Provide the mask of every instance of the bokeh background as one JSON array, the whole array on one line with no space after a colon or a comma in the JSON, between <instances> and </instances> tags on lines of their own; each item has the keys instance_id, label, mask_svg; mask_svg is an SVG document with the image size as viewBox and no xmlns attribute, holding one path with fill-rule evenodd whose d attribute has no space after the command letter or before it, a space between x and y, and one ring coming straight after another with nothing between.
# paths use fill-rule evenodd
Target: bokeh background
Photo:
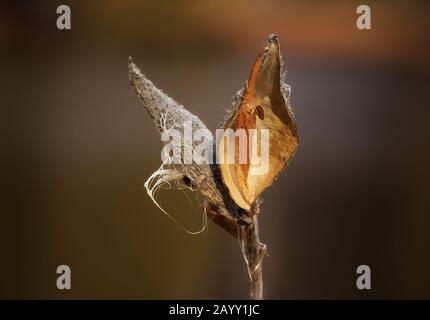
<instances>
[{"instance_id":1,"label":"bokeh background","mask_svg":"<svg viewBox=\"0 0 430 320\"><path fill-rule=\"evenodd\" d=\"M142 109L128 81L127 59L130 55L154 83L201 118L214 131L234 93L240 88L269 33L276 33L280 40L301 140L298 154L274 186L265 192L261 220L261 237L270 251L264 265L266 299L307 298L430 298L430 137L429 130L430 108L430 13L428 1L366 1L372 10L372 31L359 31L356 27L356 9L363 1L38 1L0 1L0 73L1 139L0 298L38 298L225 299L247 298L247 277L238 242L210 221L206 231L196 237L184 233L152 204L142 186L147 178L160 165L160 138L146 113ZM202 222L201 209L180 192L164 191L160 198L164 207L187 228L198 229ZM72 31L61 31L56 28L56 7L62 3L72 7ZM56 266L66 264L72 268L72 291L56 290ZM368 264L372 271L372 290L360 291L355 287L357 265Z\"/></svg>"}]
</instances>

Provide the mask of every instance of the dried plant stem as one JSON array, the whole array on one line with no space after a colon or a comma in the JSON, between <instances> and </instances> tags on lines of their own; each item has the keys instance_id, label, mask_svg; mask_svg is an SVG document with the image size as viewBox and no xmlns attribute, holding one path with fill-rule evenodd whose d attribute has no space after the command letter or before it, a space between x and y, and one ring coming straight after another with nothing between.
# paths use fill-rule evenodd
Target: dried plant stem
<instances>
[{"instance_id":1,"label":"dried plant stem","mask_svg":"<svg viewBox=\"0 0 430 320\"><path fill-rule=\"evenodd\" d=\"M240 227L239 238L242 248L244 258L248 267L249 279L249 294L251 299L258 300L263 299L263 277L262 268L263 260L267 252L266 245L260 242L259 235L258 215L254 215L253 218L252 224L247 225L243 225Z\"/></svg>"}]
</instances>

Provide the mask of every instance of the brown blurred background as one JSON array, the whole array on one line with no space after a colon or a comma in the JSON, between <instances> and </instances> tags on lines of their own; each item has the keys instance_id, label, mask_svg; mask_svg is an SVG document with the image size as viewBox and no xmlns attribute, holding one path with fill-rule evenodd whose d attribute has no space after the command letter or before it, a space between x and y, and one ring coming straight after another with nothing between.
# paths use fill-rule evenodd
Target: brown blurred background
<instances>
[{"instance_id":1,"label":"brown blurred background","mask_svg":"<svg viewBox=\"0 0 430 320\"><path fill-rule=\"evenodd\" d=\"M150 79L172 97L189 108L214 130L233 94L241 87L255 58L270 33L276 33L280 39L301 140L298 154L276 184L265 193L261 219L261 236L270 251L264 267L266 297L274 299L295 298L430 298L430 138L429 129L430 107L430 6L428 1L366 1L372 10L372 31L359 31L356 27L356 9L363 1L36 1L0 1L0 92L2 151L2 193L0 223L0 298L122 298L145 299L185 298L247 298L247 275L237 242L210 221L207 231L195 237L184 233L151 203L143 187L146 178L160 166L160 137L139 104L127 78L127 59L130 55ZM201 209L191 205L180 192L164 191L160 202L185 226L194 230L201 226ZM355 286L357 265L368 264L372 270L372 291L358 291ZM56 28L56 7L62 3L72 7L72 31L61 31ZM66 264L72 268L72 291L56 290L56 266Z\"/></svg>"}]
</instances>

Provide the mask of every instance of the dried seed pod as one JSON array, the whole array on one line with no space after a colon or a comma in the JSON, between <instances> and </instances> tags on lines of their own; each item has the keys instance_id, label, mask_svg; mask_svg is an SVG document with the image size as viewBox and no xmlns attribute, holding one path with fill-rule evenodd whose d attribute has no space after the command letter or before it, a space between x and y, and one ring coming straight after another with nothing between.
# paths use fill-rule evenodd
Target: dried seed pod
<instances>
[{"instance_id":1,"label":"dried seed pod","mask_svg":"<svg viewBox=\"0 0 430 320\"><path fill-rule=\"evenodd\" d=\"M247 83L238 100L238 105L224 126L225 131L220 141L218 151L221 162L220 167L223 181L233 199L239 206L250 213L258 198L265 189L270 186L295 153L298 145L297 129L295 119L289 104L288 87L283 81L281 74L282 63L278 39L273 35L268 39L263 52L259 54L251 70ZM234 161L229 161L228 156L230 150L234 150ZM246 140L237 134L241 130L246 133ZM264 140L264 131L268 134L267 141ZM236 133L231 141L232 129ZM234 149L228 148L234 143ZM268 153L265 158L264 152Z\"/></svg>"}]
</instances>

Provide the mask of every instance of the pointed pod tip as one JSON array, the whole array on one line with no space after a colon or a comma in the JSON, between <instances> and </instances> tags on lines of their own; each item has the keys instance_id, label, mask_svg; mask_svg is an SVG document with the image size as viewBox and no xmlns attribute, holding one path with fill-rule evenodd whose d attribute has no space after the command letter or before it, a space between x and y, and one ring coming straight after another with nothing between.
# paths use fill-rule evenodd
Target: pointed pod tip
<instances>
[{"instance_id":1,"label":"pointed pod tip","mask_svg":"<svg viewBox=\"0 0 430 320\"><path fill-rule=\"evenodd\" d=\"M269 41L273 41L278 40L277 35L272 33L272 34L269 35L268 39Z\"/></svg>"},{"instance_id":2,"label":"pointed pod tip","mask_svg":"<svg viewBox=\"0 0 430 320\"><path fill-rule=\"evenodd\" d=\"M131 56L129 56L128 59L128 65L129 69L133 67L134 65L134 64L133 60Z\"/></svg>"},{"instance_id":3,"label":"pointed pod tip","mask_svg":"<svg viewBox=\"0 0 430 320\"><path fill-rule=\"evenodd\" d=\"M268 51L279 51L279 41L277 36L275 35L277 34L270 34L266 43L264 47L265 50Z\"/></svg>"},{"instance_id":4,"label":"pointed pod tip","mask_svg":"<svg viewBox=\"0 0 430 320\"><path fill-rule=\"evenodd\" d=\"M128 59L128 65L129 73L132 73L137 74L141 72L140 70L136 65L133 60L131 56L129 56Z\"/></svg>"}]
</instances>

